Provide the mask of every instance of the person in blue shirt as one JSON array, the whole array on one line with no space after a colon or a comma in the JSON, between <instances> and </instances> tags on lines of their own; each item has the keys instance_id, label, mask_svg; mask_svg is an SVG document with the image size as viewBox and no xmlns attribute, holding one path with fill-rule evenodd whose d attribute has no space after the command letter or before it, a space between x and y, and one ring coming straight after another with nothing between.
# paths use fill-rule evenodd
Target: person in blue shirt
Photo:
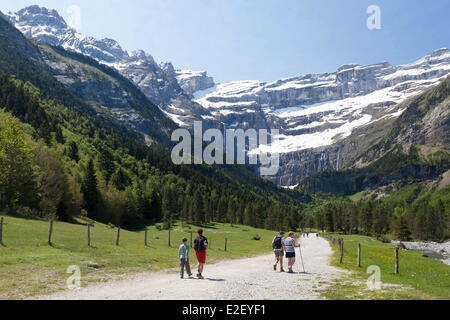
<instances>
[{"instance_id":1,"label":"person in blue shirt","mask_svg":"<svg viewBox=\"0 0 450 320\"><path fill-rule=\"evenodd\" d=\"M186 268L187 275L191 278L192 276L189 260L189 245L187 245L188 238L182 238L182 243L179 248L179 253L178 253L180 260L180 276L182 280L184 277L184 269Z\"/></svg>"}]
</instances>

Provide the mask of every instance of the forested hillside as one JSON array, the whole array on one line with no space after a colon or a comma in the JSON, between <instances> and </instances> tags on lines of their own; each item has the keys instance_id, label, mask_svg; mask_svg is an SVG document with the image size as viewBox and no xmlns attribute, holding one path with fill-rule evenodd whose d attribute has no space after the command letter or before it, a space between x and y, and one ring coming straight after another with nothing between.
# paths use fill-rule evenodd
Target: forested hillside
<instances>
[{"instance_id":1,"label":"forested hillside","mask_svg":"<svg viewBox=\"0 0 450 320\"><path fill-rule=\"evenodd\" d=\"M311 193L323 192L344 195L350 195L363 190L384 186L405 179L420 181L425 180L435 180L450 168L450 133L448 129L450 125L450 77L447 77L440 85L409 101L405 106L405 111L395 122L390 131L378 142L365 150L360 150L359 155L354 163L343 170L335 171L327 171L310 177L303 180L299 187Z\"/></svg>"},{"instance_id":2,"label":"forested hillside","mask_svg":"<svg viewBox=\"0 0 450 320\"><path fill-rule=\"evenodd\" d=\"M174 166L170 159L169 146L163 136L168 137L170 129L174 127L169 119L159 118L160 112L130 83L105 66L98 65L90 59L55 48L34 44L25 38L7 22L0 18L0 98L1 120L0 156L2 160L0 170L1 209L25 215L44 218L53 217L70 221L73 216L84 215L91 219L123 226L138 227L142 222L162 219L168 228L175 219L199 223L214 221L245 224L269 228L296 227L303 203L309 201L309 197L301 192L285 190L257 177L252 168L245 166ZM109 113L99 111L98 106L93 103L95 97L74 82L60 82L57 73L47 65L53 59L60 59L71 64L78 64L91 71L90 81L95 84L95 74L100 77L99 83L108 78L120 90L128 91L132 99L119 102L125 106L133 107L154 123L151 148L147 144L142 134L126 123L121 123Z\"/></svg>"},{"instance_id":3,"label":"forested hillside","mask_svg":"<svg viewBox=\"0 0 450 320\"><path fill-rule=\"evenodd\" d=\"M355 162L347 168L339 171L328 171L306 178L298 188L317 194L316 205L312 207L313 216L308 220L312 226L333 231L348 233L363 233L378 236L390 233L403 240L412 239L444 240L450 236L449 224L450 198L450 189L448 175L450 167L450 76L437 86L403 104L405 110L392 127L379 141L365 150L361 150Z\"/></svg>"},{"instance_id":4,"label":"forested hillside","mask_svg":"<svg viewBox=\"0 0 450 320\"><path fill-rule=\"evenodd\" d=\"M449 168L449 78L424 94L404 103L405 111L395 122L390 131L355 157L356 161L344 170L324 172L304 180L296 191L284 189L255 176L255 168L248 166L175 166L170 159L170 133L176 126L128 80L112 69L84 56L29 40L8 23L0 19L0 211L44 219L55 218L69 222L76 216L131 228L137 228L153 221L163 221L166 229L176 220L200 224L214 221L276 229L293 229L311 227L346 233L362 233L380 236L394 234L402 239L415 238L440 240L448 237L449 195L448 178L445 174Z\"/></svg>"}]
</instances>

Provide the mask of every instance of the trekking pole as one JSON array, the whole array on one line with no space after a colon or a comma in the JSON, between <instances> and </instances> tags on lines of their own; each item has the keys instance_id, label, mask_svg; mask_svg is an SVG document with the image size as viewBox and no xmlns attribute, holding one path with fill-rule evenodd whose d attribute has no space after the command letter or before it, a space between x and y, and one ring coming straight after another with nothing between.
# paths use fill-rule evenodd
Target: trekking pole
<instances>
[{"instance_id":1,"label":"trekking pole","mask_svg":"<svg viewBox=\"0 0 450 320\"><path fill-rule=\"evenodd\" d=\"M306 271L304 265L303 256L302 258L301 244L299 240L299 252L300 256L303 269L303 272L306 273Z\"/></svg>"}]
</instances>

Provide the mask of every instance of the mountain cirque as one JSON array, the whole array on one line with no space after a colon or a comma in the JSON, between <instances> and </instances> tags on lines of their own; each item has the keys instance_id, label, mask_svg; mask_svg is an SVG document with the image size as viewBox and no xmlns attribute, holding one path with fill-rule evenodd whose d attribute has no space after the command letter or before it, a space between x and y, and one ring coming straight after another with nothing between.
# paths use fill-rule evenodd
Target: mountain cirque
<instances>
[{"instance_id":1,"label":"mountain cirque","mask_svg":"<svg viewBox=\"0 0 450 320\"><path fill-rule=\"evenodd\" d=\"M203 120L204 127L229 128L280 129L280 140L270 146L270 150L281 153L281 166L279 174L269 179L286 187L297 184L304 178L319 171L344 168L350 158L346 153L353 152L361 146L345 146L345 139L357 131L363 132L375 123L397 118L404 111L399 104L437 84L450 73L450 53L448 49L439 49L411 64L394 66L386 62L365 66L354 64L343 65L334 73L310 74L270 82L252 81L236 81L215 85L214 80L204 72L175 70L171 63L157 64L150 54L141 51L127 52L113 39L98 40L81 34L70 28L56 11L36 6L32 6L7 15L12 23L25 35L46 43L84 54L115 69L138 86L147 97L160 107L165 114L180 126L191 127L194 120Z\"/></svg>"}]
</instances>

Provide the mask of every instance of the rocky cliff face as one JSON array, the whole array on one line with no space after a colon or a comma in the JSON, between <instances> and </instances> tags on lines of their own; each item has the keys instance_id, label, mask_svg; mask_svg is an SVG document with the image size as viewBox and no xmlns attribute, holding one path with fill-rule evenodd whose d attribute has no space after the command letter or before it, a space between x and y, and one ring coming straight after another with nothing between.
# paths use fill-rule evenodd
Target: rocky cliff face
<instances>
[{"instance_id":1,"label":"rocky cliff face","mask_svg":"<svg viewBox=\"0 0 450 320\"><path fill-rule=\"evenodd\" d=\"M135 83L149 99L160 107L166 115L179 125L183 126L191 123L195 120L200 120L202 115L210 115L201 106L191 100L191 96L194 92L214 85L213 80L204 73L190 72L192 77L183 77L179 83L178 78L183 71L175 71L171 63L157 64L151 55L141 50L130 52L125 51L115 40L106 38L100 40L81 34L69 27L57 11L44 8L35 5L23 9L15 13L10 13L6 15L13 24L26 36L53 46L60 46L67 50L73 51L91 57L100 62L116 69L123 75ZM184 108L178 108L181 104Z\"/></svg>"},{"instance_id":2,"label":"rocky cliff face","mask_svg":"<svg viewBox=\"0 0 450 320\"><path fill-rule=\"evenodd\" d=\"M215 86L214 79L207 76L207 72L199 72L188 70L176 70L176 76L177 80L182 89L187 93L192 96L197 92L209 89Z\"/></svg>"},{"instance_id":3,"label":"rocky cliff face","mask_svg":"<svg viewBox=\"0 0 450 320\"><path fill-rule=\"evenodd\" d=\"M268 83L257 81L238 81L218 85L215 91L198 98L196 101L209 110L215 119L231 127L256 128L280 128L280 140L271 146L271 150L281 154L281 167L279 175L267 178L284 186L296 185L304 178L316 172L343 168L347 164L348 152L359 149L358 144L342 149L341 141L348 137L359 128L377 122L396 118L403 113L404 108L398 108L399 104L438 84L450 71L450 53L448 49L440 49L413 63L399 66L393 66L386 62L367 66L345 65L333 73L313 74L280 80ZM373 133L373 137L379 137L379 134Z\"/></svg>"},{"instance_id":4,"label":"rocky cliff face","mask_svg":"<svg viewBox=\"0 0 450 320\"><path fill-rule=\"evenodd\" d=\"M56 11L33 6L8 15L13 24L26 35L47 43L87 55L114 68L140 88L145 95L158 105L165 114L180 126L192 126L193 120L202 120L205 128L229 128L280 129L280 140L270 146L270 151L281 153L281 167L278 175L268 179L285 186L293 186L309 175L326 170L339 169L349 164L359 149L381 137L385 133L372 129L378 123L390 123L404 112L401 103L436 85L450 73L450 53L448 49L439 49L411 64L394 66L386 62L365 66L347 63L334 72L319 74L309 74L270 82L252 81L237 81L216 85L204 72L182 71L176 70L171 63L157 64L150 55L142 51L130 53L122 49L116 41L109 39L98 40L80 34L68 27ZM349 145L346 138L368 130L373 138L355 139Z\"/></svg>"},{"instance_id":5,"label":"rocky cliff face","mask_svg":"<svg viewBox=\"0 0 450 320\"><path fill-rule=\"evenodd\" d=\"M323 150L327 155L327 160L332 157L341 156L344 161L346 170L336 171L337 167L331 165L330 171L312 175L301 181L300 188L312 192L328 192L349 195L364 190L370 190L394 183L400 180L411 181L435 180L450 168L450 133L448 129L450 124L450 75L439 84L423 93L400 104L396 108L404 110L399 117L388 120L381 120L370 125L359 128L349 137L341 141L336 145ZM333 160L326 163L332 164Z\"/></svg>"}]
</instances>

